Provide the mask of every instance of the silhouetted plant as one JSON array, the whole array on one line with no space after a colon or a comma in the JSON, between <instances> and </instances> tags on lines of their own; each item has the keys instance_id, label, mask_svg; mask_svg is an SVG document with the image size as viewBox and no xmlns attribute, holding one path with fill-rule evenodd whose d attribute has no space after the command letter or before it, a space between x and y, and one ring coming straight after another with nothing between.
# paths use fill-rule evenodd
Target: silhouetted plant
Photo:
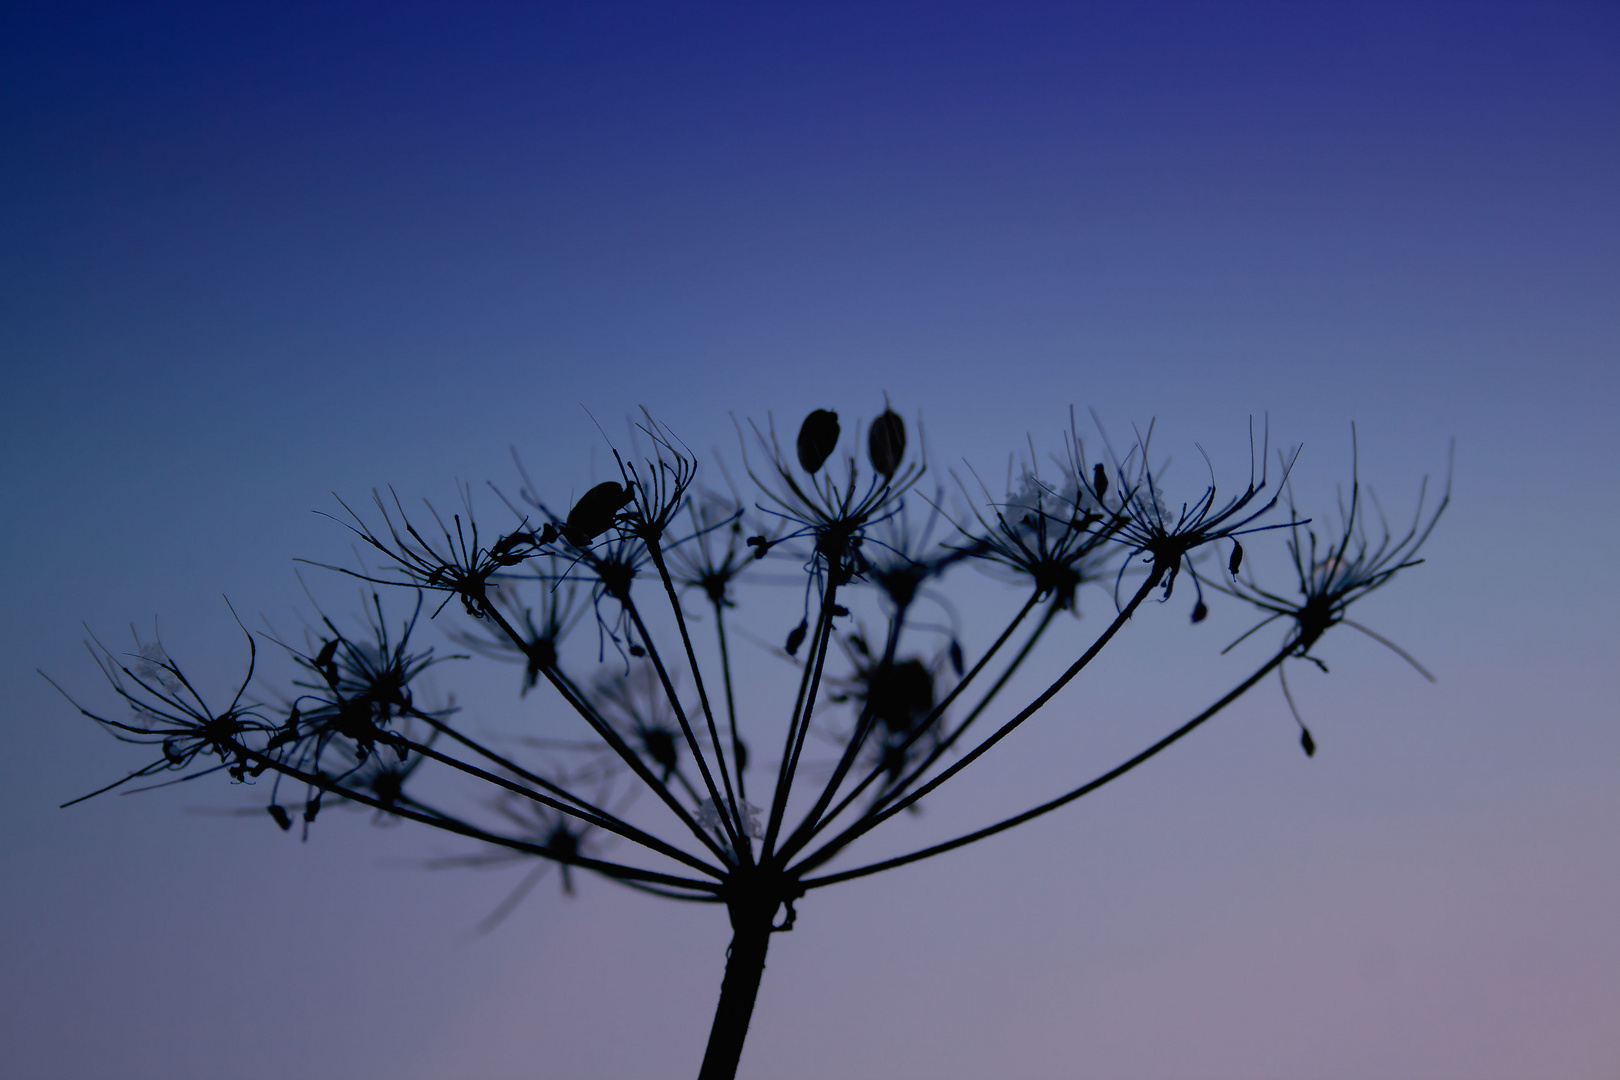
<instances>
[{"instance_id":1,"label":"silhouetted plant","mask_svg":"<svg viewBox=\"0 0 1620 1080\"><path fill-rule=\"evenodd\" d=\"M374 520L349 511L347 523L382 568L332 570L415 594L413 613L393 631L374 590L363 634L351 636L323 616L301 645L279 642L297 670L290 695L249 698L258 644L248 633L249 671L227 704L208 702L156 640L120 655L95 642L91 648L126 714L80 709L124 741L157 747L159 756L98 793L141 779L173 784L221 771L242 785L269 777L267 812L283 830L314 823L324 799L373 809L377 822L413 821L483 845L433 866L534 865L483 927L502 921L552 865L571 895L577 870L665 898L725 906L733 934L701 1078L734 1075L773 934L793 928L797 902L814 890L925 859L983 839L1074 801L1158 754L1294 659L1323 664L1313 651L1327 631L1344 624L1418 661L1347 614L1350 606L1412 566L1449 500L1449 491L1403 533L1369 528L1358 476L1325 535L1289 501L1287 521L1267 521L1299 452L1279 456L1274 485L1262 436L1242 490L1223 499L1213 480L1179 509L1165 500L1144 434L1125 453L1091 462L1073 424L1046 477L1033 450L997 500L982 481L956 484L961 512L915 493L927 467L899 415L886 407L847 454L837 413L817 408L802 423L789 458L769 422L743 448L754 497L697 488L698 463L668 428L648 418L636 430L650 452L627 460L614 452L620 478L592 485L563 513L550 507L525 473L506 531L479 530L467 490L462 511L419 528L396 497L376 497ZM1193 623L1207 615L1204 585L1263 614L1240 641L1274 622L1285 627L1281 645L1212 704L1118 765L1045 803L905 855L829 870L858 840L939 789L1043 708L1121 634L1156 591L1164 602L1183 573L1194 581ZM452 708L429 706L416 688L424 671L448 659L417 643L425 610L437 617L454 598L470 621L449 631L463 649L521 665L520 696L544 702L524 732L502 742L476 736ZM764 703L739 701L733 678L739 652L727 629L733 611L790 583L788 606L769 618L782 648L753 647L757 661L797 667L797 686L774 732ZM1080 616L1079 589L1093 583L1115 612L1054 681L1014 707L997 703L1063 612ZM978 565L1022 595L1016 613L970 658L943 579L965 565ZM1243 552L1244 537L1279 531L1296 577L1293 594L1262 588ZM469 810L452 809L424 775L460 777L480 793ZM587 614L595 616L595 648L566 646ZM1316 742L1299 720L1306 754Z\"/></svg>"}]
</instances>

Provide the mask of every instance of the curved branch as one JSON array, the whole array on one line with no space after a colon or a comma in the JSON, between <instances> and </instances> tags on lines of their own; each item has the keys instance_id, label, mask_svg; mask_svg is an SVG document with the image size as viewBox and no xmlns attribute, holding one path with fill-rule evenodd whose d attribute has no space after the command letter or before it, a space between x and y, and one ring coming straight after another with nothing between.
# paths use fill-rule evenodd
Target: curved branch
<instances>
[{"instance_id":1,"label":"curved branch","mask_svg":"<svg viewBox=\"0 0 1620 1080\"><path fill-rule=\"evenodd\" d=\"M1292 653L1291 644L1273 656L1268 662L1210 707L1148 748L1111 770L1065 794L1022 813L963 836L912 853L851 870L802 881L801 885L806 889L821 887L865 876L918 861L959 848L1012 828L1059 808L1111 782L1155 756L1197 728L1240 697L1286 660ZM808 858L797 869L807 869L813 864Z\"/></svg>"}]
</instances>

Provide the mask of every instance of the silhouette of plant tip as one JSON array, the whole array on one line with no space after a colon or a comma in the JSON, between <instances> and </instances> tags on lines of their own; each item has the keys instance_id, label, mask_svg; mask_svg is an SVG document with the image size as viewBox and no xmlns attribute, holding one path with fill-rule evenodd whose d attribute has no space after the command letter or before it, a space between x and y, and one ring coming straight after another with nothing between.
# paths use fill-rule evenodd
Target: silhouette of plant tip
<instances>
[{"instance_id":1,"label":"silhouette of plant tip","mask_svg":"<svg viewBox=\"0 0 1620 1080\"><path fill-rule=\"evenodd\" d=\"M813 474L820 470L835 449L840 435L840 428L836 412L816 408L805 419L798 434L796 446L799 463L807 473Z\"/></svg>"},{"instance_id":2,"label":"silhouette of plant tip","mask_svg":"<svg viewBox=\"0 0 1620 1080\"><path fill-rule=\"evenodd\" d=\"M807 619L801 621L789 634L786 640L785 649L790 656L795 655L803 643L808 629Z\"/></svg>"},{"instance_id":3,"label":"silhouette of plant tip","mask_svg":"<svg viewBox=\"0 0 1620 1080\"><path fill-rule=\"evenodd\" d=\"M1239 572L1243 558L1244 553L1241 543L1233 541L1233 550L1228 563L1228 571L1230 576L1236 578Z\"/></svg>"},{"instance_id":4,"label":"silhouette of plant tip","mask_svg":"<svg viewBox=\"0 0 1620 1080\"><path fill-rule=\"evenodd\" d=\"M1191 614L1191 623L1198 624L1205 620L1208 614L1208 608L1204 601L1200 600L1195 604Z\"/></svg>"},{"instance_id":5,"label":"silhouette of plant tip","mask_svg":"<svg viewBox=\"0 0 1620 1080\"><path fill-rule=\"evenodd\" d=\"M1310 731L1302 725L1300 741L1300 744L1308 758L1313 757L1316 751L1316 743Z\"/></svg>"}]
</instances>

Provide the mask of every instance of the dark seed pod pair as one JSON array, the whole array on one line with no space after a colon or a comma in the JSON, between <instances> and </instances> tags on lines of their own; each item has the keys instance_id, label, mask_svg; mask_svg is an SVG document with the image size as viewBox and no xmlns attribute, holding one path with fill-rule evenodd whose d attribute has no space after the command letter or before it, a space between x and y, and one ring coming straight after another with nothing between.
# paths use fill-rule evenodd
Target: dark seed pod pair
<instances>
[{"instance_id":1,"label":"dark seed pod pair","mask_svg":"<svg viewBox=\"0 0 1620 1080\"><path fill-rule=\"evenodd\" d=\"M801 426L796 445L798 460L804 470L812 474L820 470L835 449L841 431L836 412L817 408L808 415Z\"/></svg>"},{"instance_id":2,"label":"dark seed pod pair","mask_svg":"<svg viewBox=\"0 0 1620 1080\"><path fill-rule=\"evenodd\" d=\"M564 533L569 542L577 547L581 547L598 537L612 526L615 515L630 499L632 494L629 488L612 481L606 481L593 487L582 496L569 513L565 524Z\"/></svg>"},{"instance_id":3,"label":"dark seed pod pair","mask_svg":"<svg viewBox=\"0 0 1620 1080\"><path fill-rule=\"evenodd\" d=\"M813 474L822 468L836 447L841 431L836 412L817 408L809 414L801 426L796 445L799 463L806 472ZM885 477L892 477L902 461L906 446L906 435L903 419L887 408L871 425L868 436L869 459L876 472Z\"/></svg>"},{"instance_id":4,"label":"dark seed pod pair","mask_svg":"<svg viewBox=\"0 0 1620 1080\"><path fill-rule=\"evenodd\" d=\"M902 418L890 409L886 409L873 422L869 430L868 447L870 461L875 471L886 478L892 477L899 467L906 448L906 433Z\"/></svg>"}]
</instances>

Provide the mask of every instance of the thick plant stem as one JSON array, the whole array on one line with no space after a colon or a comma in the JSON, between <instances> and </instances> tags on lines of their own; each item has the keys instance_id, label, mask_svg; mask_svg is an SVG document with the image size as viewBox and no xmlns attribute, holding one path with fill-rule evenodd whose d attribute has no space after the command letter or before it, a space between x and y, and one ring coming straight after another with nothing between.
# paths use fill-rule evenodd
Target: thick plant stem
<instances>
[{"instance_id":1,"label":"thick plant stem","mask_svg":"<svg viewBox=\"0 0 1620 1080\"><path fill-rule=\"evenodd\" d=\"M735 904L729 908L734 934L728 955L723 982L709 1041L698 1080L733 1080L738 1064L759 988L772 929L770 923L777 905Z\"/></svg>"}]
</instances>

